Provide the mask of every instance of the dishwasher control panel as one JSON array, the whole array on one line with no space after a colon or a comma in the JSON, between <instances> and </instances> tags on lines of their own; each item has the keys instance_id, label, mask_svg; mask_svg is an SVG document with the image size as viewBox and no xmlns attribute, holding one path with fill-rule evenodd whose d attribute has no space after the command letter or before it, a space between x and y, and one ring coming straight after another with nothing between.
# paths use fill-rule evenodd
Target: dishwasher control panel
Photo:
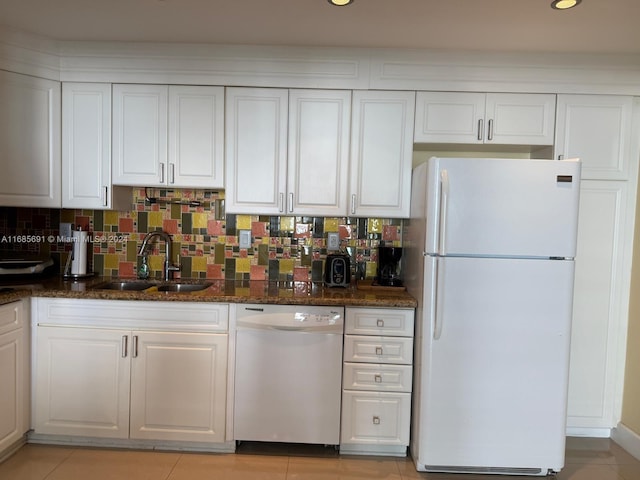
<instances>
[{"instance_id":1,"label":"dishwasher control panel","mask_svg":"<svg viewBox=\"0 0 640 480\"><path fill-rule=\"evenodd\" d=\"M236 316L238 328L258 328L298 330L317 330L341 333L344 327L344 307L293 305L277 305L245 304L238 307Z\"/></svg>"}]
</instances>

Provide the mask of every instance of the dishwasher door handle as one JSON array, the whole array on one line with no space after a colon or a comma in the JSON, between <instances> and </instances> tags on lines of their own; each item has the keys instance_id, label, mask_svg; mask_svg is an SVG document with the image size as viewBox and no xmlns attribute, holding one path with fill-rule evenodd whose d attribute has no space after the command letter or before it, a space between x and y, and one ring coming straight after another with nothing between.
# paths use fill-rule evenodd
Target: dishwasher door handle
<instances>
[{"instance_id":1,"label":"dishwasher door handle","mask_svg":"<svg viewBox=\"0 0 640 480\"><path fill-rule=\"evenodd\" d=\"M238 321L236 330L241 331L272 331L293 332L308 333L310 332L328 334L342 334L343 330L342 325L309 326L285 326L253 323L249 324L244 324L240 321Z\"/></svg>"}]
</instances>

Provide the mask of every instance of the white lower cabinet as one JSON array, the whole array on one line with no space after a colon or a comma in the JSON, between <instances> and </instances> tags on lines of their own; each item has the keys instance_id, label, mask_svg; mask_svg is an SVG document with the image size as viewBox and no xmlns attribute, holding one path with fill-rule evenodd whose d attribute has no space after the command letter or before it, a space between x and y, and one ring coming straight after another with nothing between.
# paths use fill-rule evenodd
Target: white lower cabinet
<instances>
[{"instance_id":1,"label":"white lower cabinet","mask_svg":"<svg viewBox=\"0 0 640 480\"><path fill-rule=\"evenodd\" d=\"M17 447L29 427L29 371L28 348L28 326L25 322L26 314L26 301L18 301L0 306L0 460L5 452L11 452L12 447Z\"/></svg>"},{"instance_id":2,"label":"white lower cabinet","mask_svg":"<svg viewBox=\"0 0 640 480\"><path fill-rule=\"evenodd\" d=\"M409 443L412 381L414 309L364 308L348 307L345 316L345 338L343 376L343 392L340 452L350 454L406 455L406 449Z\"/></svg>"},{"instance_id":3,"label":"white lower cabinet","mask_svg":"<svg viewBox=\"0 0 640 480\"><path fill-rule=\"evenodd\" d=\"M146 332L139 335L139 340L134 340L135 356L132 361L131 376L130 437L138 439L159 439L181 441L223 441L225 430L226 368L227 334Z\"/></svg>"},{"instance_id":4,"label":"white lower cabinet","mask_svg":"<svg viewBox=\"0 0 640 480\"><path fill-rule=\"evenodd\" d=\"M399 453L404 453L403 451L409 443L409 431L411 398L410 393L368 392L345 391L343 395L343 435L347 430L350 438L342 440L342 444L379 445L390 445L402 447ZM341 444L341 452L345 451Z\"/></svg>"},{"instance_id":5,"label":"white lower cabinet","mask_svg":"<svg viewBox=\"0 0 640 480\"><path fill-rule=\"evenodd\" d=\"M35 405L35 433L93 436L107 438L129 438L130 357L125 350L129 332L122 330L115 330L54 326L38 326L36 350L37 366L35 373L36 392Z\"/></svg>"},{"instance_id":6,"label":"white lower cabinet","mask_svg":"<svg viewBox=\"0 0 640 480\"><path fill-rule=\"evenodd\" d=\"M35 408L34 421L35 435L65 435L119 439L195 442L225 442L227 362L227 305L54 299L36 299L34 319L37 323L36 332ZM122 316L128 308L131 314ZM132 328L123 328L129 322Z\"/></svg>"}]
</instances>

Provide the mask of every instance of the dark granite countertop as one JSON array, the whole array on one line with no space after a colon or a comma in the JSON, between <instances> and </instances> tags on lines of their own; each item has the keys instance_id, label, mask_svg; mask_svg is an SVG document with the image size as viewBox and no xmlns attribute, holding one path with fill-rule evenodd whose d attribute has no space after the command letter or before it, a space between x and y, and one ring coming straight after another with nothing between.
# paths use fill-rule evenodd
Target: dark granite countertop
<instances>
[{"instance_id":1,"label":"dark granite countertop","mask_svg":"<svg viewBox=\"0 0 640 480\"><path fill-rule=\"evenodd\" d=\"M402 288L394 288L372 289L368 284L366 290L353 285L347 288L329 288L320 283L251 281L242 282L230 281L210 281L211 285L202 290L193 292L161 292L154 288L141 291L122 290L106 290L95 287L108 281L117 280L135 281L135 279L113 279L105 277L91 277L74 281L67 280L60 277L53 277L45 279L35 279L0 283L0 305L26 297L39 297L121 300L168 301L236 303L246 303L328 305L378 307L416 308L416 300ZM194 282L194 280L181 279L182 282Z\"/></svg>"}]
</instances>

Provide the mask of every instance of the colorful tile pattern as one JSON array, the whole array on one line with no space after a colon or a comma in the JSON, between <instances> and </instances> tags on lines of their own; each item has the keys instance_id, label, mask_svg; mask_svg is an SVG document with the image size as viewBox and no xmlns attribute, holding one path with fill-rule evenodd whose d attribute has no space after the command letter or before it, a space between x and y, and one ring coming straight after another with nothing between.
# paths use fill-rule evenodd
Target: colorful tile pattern
<instances>
[{"instance_id":1,"label":"colorful tile pattern","mask_svg":"<svg viewBox=\"0 0 640 480\"><path fill-rule=\"evenodd\" d=\"M342 217L338 218L247 215L220 215L220 209L224 202L224 193L197 190L133 188L133 210L128 212L0 207L0 239L20 235L41 236L44 240L40 242L0 242L0 249L50 255L59 262L61 271L71 249L71 244L59 238L59 223L66 222L92 232L92 254L90 269L100 275L134 277L141 260L137 253L146 233L163 229L172 235L174 262L181 262L180 277L235 280L308 281L321 281L324 259L326 255L326 232L339 232L342 247L351 255L355 271L361 276L375 277L378 244L402 246L402 220L396 219ZM165 246L154 242L148 257L152 277L161 278ZM237 234L240 229L251 231L252 248L240 250Z\"/></svg>"}]
</instances>

